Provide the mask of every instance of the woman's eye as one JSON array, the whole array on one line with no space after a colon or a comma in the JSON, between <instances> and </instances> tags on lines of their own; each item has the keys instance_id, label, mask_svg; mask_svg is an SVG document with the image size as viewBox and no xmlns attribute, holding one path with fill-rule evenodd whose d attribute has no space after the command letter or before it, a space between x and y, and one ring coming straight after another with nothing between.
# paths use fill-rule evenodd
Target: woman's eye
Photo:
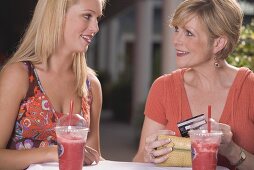
<instances>
[{"instance_id":1,"label":"woman's eye","mask_svg":"<svg viewBox=\"0 0 254 170\"><path fill-rule=\"evenodd\" d=\"M90 14L85 14L83 17L88 20L92 17L91 16Z\"/></svg>"},{"instance_id":2,"label":"woman's eye","mask_svg":"<svg viewBox=\"0 0 254 170\"><path fill-rule=\"evenodd\" d=\"M186 33L187 36L193 36L192 32L191 32L187 30Z\"/></svg>"}]
</instances>

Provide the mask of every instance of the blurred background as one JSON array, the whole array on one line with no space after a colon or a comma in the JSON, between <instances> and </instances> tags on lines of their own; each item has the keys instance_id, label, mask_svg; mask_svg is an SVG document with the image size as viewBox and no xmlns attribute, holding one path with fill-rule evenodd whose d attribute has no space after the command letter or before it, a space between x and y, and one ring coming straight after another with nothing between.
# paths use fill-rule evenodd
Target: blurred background
<instances>
[{"instance_id":1,"label":"blurred background","mask_svg":"<svg viewBox=\"0 0 254 170\"><path fill-rule=\"evenodd\" d=\"M101 145L102 155L107 159L121 161L131 161L138 147L139 138L144 116L143 115L145 100L152 82L161 75L176 69L175 60L175 52L170 41L172 33L168 25L170 17L176 7L183 0L108 0L104 15L100 23L100 31L96 36L89 48L87 58L89 66L97 71L99 80L101 81L103 94L103 109L101 115ZM0 2L0 68L17 48L17 45L25 30L32 16L37 0L9 0ZM243 30L239 44L237 48L228 60L235 65L240 66L246 66L252 69L254 68L254 0L239 0L241 6L245 13Z\"/></svg>"}]
</instances>

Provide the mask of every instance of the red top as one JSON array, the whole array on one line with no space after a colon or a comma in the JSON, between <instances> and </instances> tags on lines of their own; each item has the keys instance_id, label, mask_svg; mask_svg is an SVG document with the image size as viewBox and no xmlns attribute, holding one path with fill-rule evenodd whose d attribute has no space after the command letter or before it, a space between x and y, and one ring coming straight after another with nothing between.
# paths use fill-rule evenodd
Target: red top
<instances>
[{"instance_id":1,"label":"red top","mask_svg":"<svg viewBox=\"0 0 254 170\"><path fill-rule=\"evenodd\" d=\"M158 78L153 84L151 88L146 102L145 113L146 116L155 121L166 126L165 128L171 130L175 131L177 136L180 136L180 133L177 127L177 122L179 122L192 117L192 115L189 104L186 92L184 87L184 83L183 76L185 69L179 69L170 74L164 75ZM240 68L231 87L229 91L224 109L219 122L224 123L230 125L233 133L233 141L242 147L247 151L254 154L254 144L253 146L254 133L254 73L246 68ZM219 156L219 160L218 165L224 166L229 168L233 170L237 168L231 166L229 162L226 159Z\"/></svg>"},{"instance_id":2,"label":"red top","mask_svg":"<svg viewBox=\"0 0 254 170\"><path fill-rule=\"evenodd\" d=\"M33 66L30 62L24 62L28 68L29 80L29 88L27 92L26 97L21 101L19 110L12 135L9 141L7 148L19 150L24 149L28 149L48 146L57 144L56 141L55 127L57 119L64 115L61 113L57 113L54 109L49 99L45 93L42 86L36 71ZM89 125L90 121L90 105L83 96L82 101L82 110L80 114L84 117Z\"/></svg>"}]
</instances>

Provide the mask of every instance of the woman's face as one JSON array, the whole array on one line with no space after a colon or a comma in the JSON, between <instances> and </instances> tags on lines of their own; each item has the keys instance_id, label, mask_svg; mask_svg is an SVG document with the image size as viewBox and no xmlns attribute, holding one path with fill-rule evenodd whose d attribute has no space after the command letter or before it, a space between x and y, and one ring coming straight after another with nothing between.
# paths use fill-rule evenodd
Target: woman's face
<instances>
[{"instance_id":1,"label":"woman's face","mask_svg":"<svg viewBox=\"0 0 254 170\"><path fill-rule=\"evenodd\" d=\"M102 5L101 0L78 0L78 2L69 8L66 14L65 21L64 30L63 45L65 49L65 50L69 50L71 52L83 52L87 50L88 46L91 42L96 33L99 31L98 23L98 19L101 17L102 13Z\"/></svg>"},{"instance_id":2,"label":"woman's face","mask_svg":"<svg viewBox=\"0 0 254 170\"><path fill-rule=\"evenodd\" d=\"M176 50L176 62L178 67L181 68L191 68L200 66L205 65L212 59L213 53L212 49L209 42L208 34L207 30L204 25L200 22L200 20L197 16L193 16L184 26L180 27L175 26L175 31L173 35L173 43Z\"/></svg>"}]
</instances>

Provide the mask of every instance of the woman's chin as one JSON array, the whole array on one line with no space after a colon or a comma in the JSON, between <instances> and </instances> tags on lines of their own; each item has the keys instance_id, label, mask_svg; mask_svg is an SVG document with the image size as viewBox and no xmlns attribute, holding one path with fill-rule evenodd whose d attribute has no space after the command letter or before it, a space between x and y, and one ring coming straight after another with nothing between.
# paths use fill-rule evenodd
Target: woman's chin
<instances>
[{"instance_id":1,"label":"woman's chin","mask_svg":"<svg viewBox=\"0 0 254 170\"><path fill-rule=\"evenodd\" d=\"M88 46L86 46L82 48L76 50L76 53L86 53L88 49Z\"/></svg>"},{"instance_id":2,"label":"woman's chin","mask_svg":"<svg viewBox=\"0 0 254 170\"><path fill-rule=\"evenodd\" d=\"M186 66L182 64L176 64L177 68L179 69L186 68Z\"/></svg>"}]
</instances>

